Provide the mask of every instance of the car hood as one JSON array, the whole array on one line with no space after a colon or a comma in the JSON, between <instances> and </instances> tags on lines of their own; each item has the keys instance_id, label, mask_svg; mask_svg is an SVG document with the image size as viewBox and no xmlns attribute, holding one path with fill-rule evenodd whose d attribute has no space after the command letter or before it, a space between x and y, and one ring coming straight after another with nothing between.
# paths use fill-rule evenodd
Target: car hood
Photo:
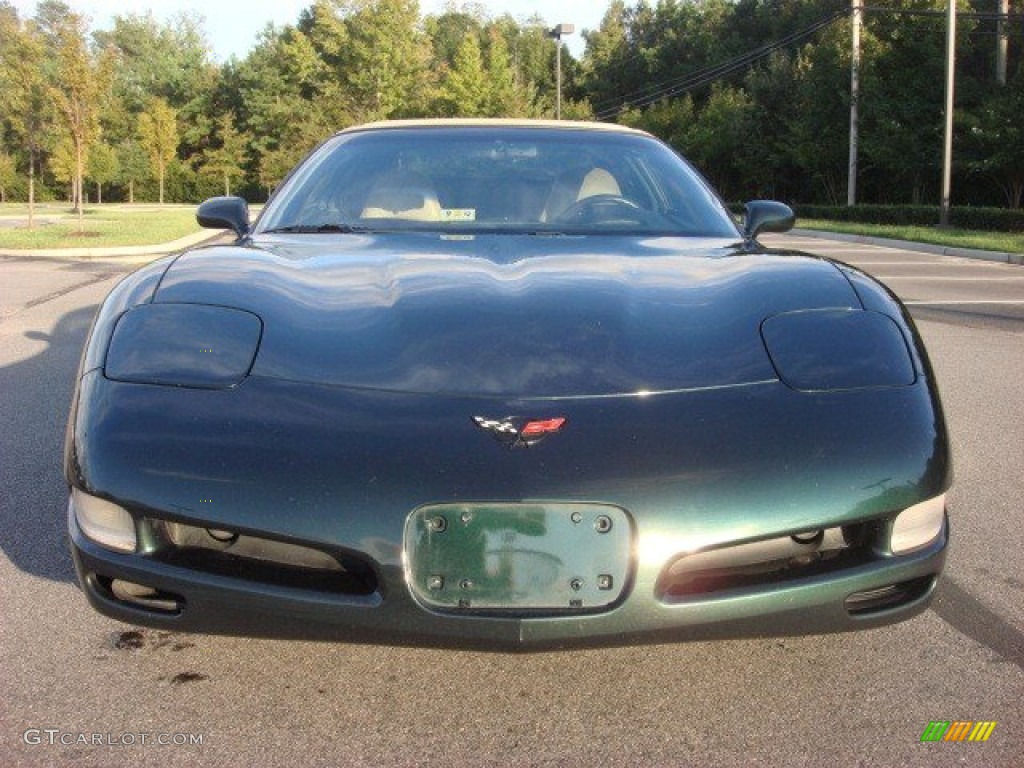
<instances>
[{"instance_id":1,"label":"car hood","mask_svg":"<svg viewBox=\"0 0 1024 768\"><path fill-rule=\"evenodd\" d=\"M263 319L263 335L251 375L321 384L401 392L523 398L587 397L740 385L777 379L759 333L763 319L779 312L822 307L860 307L851 285L830 262L794 253L748 253L725 241L669 238L512 236L447 236L413 233L394 235L318 235L262 237L246 246L214 246L186 252L167 270L154 301L214 304L249 310Z\"/></svg>"}]
</instances>

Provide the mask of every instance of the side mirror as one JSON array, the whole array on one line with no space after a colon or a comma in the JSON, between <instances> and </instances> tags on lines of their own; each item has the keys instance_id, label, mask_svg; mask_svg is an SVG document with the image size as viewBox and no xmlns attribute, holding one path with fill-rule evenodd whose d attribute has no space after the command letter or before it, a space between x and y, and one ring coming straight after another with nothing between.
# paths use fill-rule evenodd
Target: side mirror
<instances>
[{"instance_id":1,"label":"side mirror","mask_svg":"<svg viewBox=\"0 0 1024 768\"><path fill-rule=\"evenodd\" d=\"M760 232L786 232L793 228L795 221L795 215L789 206L779 202L764 200L755 200L747 203L745 207L746 214L743 233L746 240L753 240Z\"/></svg>"},{"instance_id":2,"label":"side mirror","mask_svg":"<svg viewBox=\"0 0 1024 768\"><path fill-rule=\"evenodd\" d=\"M240 237L247 235L250 229L249 213L247 202L241 198L220 196L208 199L199 206L195 215L200 227L218 229L231 229Z\"/></svg>"}]
</instances>

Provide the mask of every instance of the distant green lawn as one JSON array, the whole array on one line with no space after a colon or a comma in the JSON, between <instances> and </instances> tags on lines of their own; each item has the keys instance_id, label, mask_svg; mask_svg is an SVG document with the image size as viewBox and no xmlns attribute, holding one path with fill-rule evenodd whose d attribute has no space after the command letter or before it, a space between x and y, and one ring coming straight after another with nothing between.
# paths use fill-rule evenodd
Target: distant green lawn
<instances>
[{"instance_id":1,"label":"distant green lawn","mask_svg":"<svg viewBox=\"0 0 1024 768\"><path fill-rule=\"evenodd\" d=\"M941 229L917 226L881 225L840 222L812 219L797 219L797 226L801 228L895 239L946 246L1015 253L1024 253L1024 233L1011 233L953 229Z\"/></svg>"},{"instance_id":2,"label":"distant green lawn","mask_svg":"<svg viewBox=\"0 0 1024 768\"><path fill-rule=\"evenodd\" d=\"M77 219L68 205L51 203L36 206L36 225L34 230L27 229L27 204L0 204L0 249L28 249L125 246L162 244L199 231L194 206L141 204L130 205L118 204L93 205L86 208L84 219L84 236L78 233ZM1003 252L1024 253L1024 233L1007 233L953 229L943 230L928 227L866 224L807 219L799 219L797 225L803 228L912 241L945 246L972 248Z\"/></svg>"},{"instance_id":3,"label":"distant green lawn","mask_svg":"<svg viewBox=\"0 0 1024 768\"><path fill-rule=\"evenodd\" d=\"M52 204L36 205L34 230L27 229L28 206L24 204L0 204L0 249L34 249L125 246L162 244L199 231L195 216L195 207L171 205L162 207L148 204L124 205L120 204L87 206L84 213L84 234L79 234L77 218L69 206Z\"/></svg>"}]
</instances>

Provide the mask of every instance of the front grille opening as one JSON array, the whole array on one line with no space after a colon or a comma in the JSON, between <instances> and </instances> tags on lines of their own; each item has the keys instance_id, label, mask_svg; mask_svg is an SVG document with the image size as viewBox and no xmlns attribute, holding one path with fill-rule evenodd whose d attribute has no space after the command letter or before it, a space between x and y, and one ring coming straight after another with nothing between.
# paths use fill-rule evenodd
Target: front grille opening
<instances>
[{"instance_id":1,"label":"front grille opening","mask_svg":"<svg viewBox=\"0 0 1024 768\"><path fill-rule=\"evenodd\" d=\"M94 581L100 593L108 599L129 605L134 608L157 613L173 615L181 613L185 603L184 598L177 594L134 582L97 575Z\"/></svg>"},{"instance_id":2,"label":"front grille opening","mask_svg":"<svg viewBox=\"0 0 1024 768\"><path fill-rule=\"evenodd\" d=\"M729 591L779 584L840 570L867 562L873 558L872 548L880 535L880 526L876 521L801 532L792 535L715 549L682 556L666 567L659 578L656 593L661 601L676 602L718 595Z\"/></svg>"},{"instance_id":3,"label":"front grille opening","mask_svg":"<svg viewBox=\"0 0 1024 768\"><path fill-rule=\"evenodd\" d=\"M208 528L161 520L148 520L147 524L157 542L151 556L168 564L212 574L277 586L352 595L369 595L377 590L377 582L374 572L365 561L350 555L328 552L317 548L216 528Z\"/></svg>"},{"instance_id":4,"label":"front grille opening","mask_svg":"<svg viewBox=\"0 0 1024 768\"><path fill-rule=\"evenodd\" d=\"M897 607L914 601L925 595L933 582L935 576L927 576L921 578L854 593L848 596L844 602L844 606L850 615L859 616L868 615Z\"/></svg>"}]
</instances>

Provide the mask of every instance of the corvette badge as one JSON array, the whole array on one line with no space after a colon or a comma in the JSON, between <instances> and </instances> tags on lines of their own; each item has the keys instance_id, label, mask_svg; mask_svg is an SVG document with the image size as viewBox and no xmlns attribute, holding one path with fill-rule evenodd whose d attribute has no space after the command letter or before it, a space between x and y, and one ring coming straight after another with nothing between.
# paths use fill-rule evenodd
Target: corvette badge
<instances>
[{"instance_id":1,"label":"corvette badge","mask_svg":"<svg viewBox=\"0 0 1024 768\"><path fill-rule=\"evenodd\" d=\"M534 446L549 435L559 432L567 421L565 417L557 417L539 420L510 417L495 419L479 416L474 416L473 421L478 427L488 432L499 442L509 448Z\"/></svg>"}]
</instances>

